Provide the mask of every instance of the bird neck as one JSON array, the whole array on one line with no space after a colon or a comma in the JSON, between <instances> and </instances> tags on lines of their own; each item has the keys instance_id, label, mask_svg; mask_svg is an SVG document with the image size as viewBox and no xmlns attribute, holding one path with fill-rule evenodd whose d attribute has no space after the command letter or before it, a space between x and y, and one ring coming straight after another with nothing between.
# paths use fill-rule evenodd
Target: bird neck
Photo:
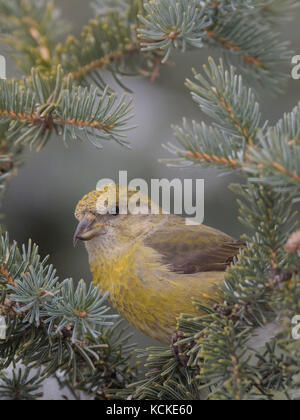
<instances>
[{"instance_id":1,"label":"bird neck","mask_svg":"<svg viewBox=\"0 0 300 420\"><path fill-rule=\"evenodd\" d=\"M90 262L90 266L93 277L94 284L99 285L103 293L109 292L111 297L117 293L122 287L127 288L128 284L132 279L134 272L135 274L136 256L136 252L137 244L133 244L130 248L116 254L112 254L112 252L104 252L99 250L98 257L94 257Z\"/></svg>"}]
</instances>

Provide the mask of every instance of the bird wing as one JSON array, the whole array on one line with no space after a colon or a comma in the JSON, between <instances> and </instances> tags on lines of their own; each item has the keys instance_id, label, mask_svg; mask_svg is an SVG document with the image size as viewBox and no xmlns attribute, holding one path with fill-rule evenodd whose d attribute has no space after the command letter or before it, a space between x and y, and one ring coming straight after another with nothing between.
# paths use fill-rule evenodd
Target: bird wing
<instances>
[{"instance_id":1,"label":"bird wing","mask_svg":"<svg viewBox=\"0 0 300 420\"><path fill-rule=\"evenodd\" d=\"M239 249L243 247L244 244L217 230L203 225L189 226L185 224L184 219L175 216L167 221L164 225L149 236L144 244L159 253L162 263L168 265L168 268L175 273L186 274L192 274L201 272L220 271L225 271L226 267L231 264L235 256L239 253Z\"/></svg>"}]
</instances>

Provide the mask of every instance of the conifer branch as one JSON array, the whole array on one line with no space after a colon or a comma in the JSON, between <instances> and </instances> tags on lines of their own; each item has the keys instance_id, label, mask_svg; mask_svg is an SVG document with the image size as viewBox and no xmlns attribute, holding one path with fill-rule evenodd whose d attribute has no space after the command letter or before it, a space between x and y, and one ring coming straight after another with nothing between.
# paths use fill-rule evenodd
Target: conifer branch
<instances>
[{"instance_id":1,"label":"conifer branch","mask_svg":"<svg viewBox=\"0 0 300 420\"><path fill-rule=\"evenodd\" d=\"M38 66L41 72L49 73L53 66L53 61L55 58L55 51L57 43L63 38L68 29L68 25L60 17L60 12L55 6L53 1L29 0L0 0L0 23L1 27L0 36L1 41L6 44L11 48L11 53L18 65L26 74L30 75L32 67Z\"/></svg>"},{"instance_id":2,"label":"conifer branch","mask_svg":"<svg viewBox=\"0 0 300 420\"><path fill-rule=\"evenodd\" d=\"M258 329L283 316L290 317L297 313L300 294L299 283L296 279L291 283L292 275L288 270L291 261L285 251L286 236L295 229L294 214L290 206L287 210L286 203L291 201L291 196L275 193L261 185L249 184L245 187L236 184L234 191L241 195L240 210L240 220L255 233L244 238L247 245L234 263L227 271L224 285L219 288L219 297L214 300L208 298L207 305L200 301L194 301L200 316L182 314L178 321L178 329L181 333L181 338L176 344L179 350L180 358L171 351L159 348L147 349L149 373L144 380L131 386L133 398L151 398L165 400L168 396L171 382L182 382L186 392L194 388L192 395L188 398L219 400L274 399L274 387L273 374L278 374L278 360L283 356L277 356L278 347L269 345L268 340L262 343L263 353L253 346L253 341ZM289 375L280 376L280 388L285 389L295 384ZM293 364L293 375L299 374L299 364L297 360ZM268 357L268 363L262 364L262 357ZM179 360L186 360L184 368ZM126 393L120 392L121 396L125 397Z\"/></svg>"},{"instance_id":3,"label":"conifer branch","mask_svg":"<svg viewBox=\"0 0 300 420\"><path fill-rule=\"evenodd\" d=\"M214 119L223 130L238 138L243 138L247 145L253 144L255 140L256 134L261 124L261 113L253 91L244 85L241 77L237 75L233 66L229 71L224 68L223 61L220 61L218 67L215 63L213 59L209 58L209 67L205 66L203 68L207 78L195 73L195 77L197 83L187 80L186 85L191 92L193 98L203 112ZM239 96L239 102L235 101Z\"/></svg>"},{"instance_id":4,"label":"conifer branch","mask_svg":"<svg viewBox=\"0 0 300 420\"><path fill-rule=\"evenodd\" d=\"M262 81L269 84L273 90L280 90L278 83L286 79L285 75L277 70L281 63L285 63L291 56L286 43L280 43L267 23L262 24L262 11L267 14L265 7L271 7L272 1L229 2L225 1L215 2L206 1L198 3L194 1L184 1L179 3L174 0L157 0L145 3L146 15L139 15L142 26L139 30L142 49L146 51L163 50L165 55L163 62L167 61L174 48L179 48L184 51L191 48L202 48L206 43L209 47L214 45L222 49L231 62L235 61L240 65L243 72L258 81ZM251 15L251 24L248 20ZM291 6L296 6L294 1Z\"/></svg>"},{"instance_id":5,"label":"conifer branch","mask_svg":"<svg viewBox=\"0 0 300 420\"><path fill-rule=\"evenodd\" d=\"M187 81L187 85L201 110L213 119L212 125L185 122L174 130L180 147L168 146L178 159L169 161L181 165L202 164L226 171L242 171L246 184L231 187L240 198L240 221L252 232L244 236L245 247L226 272L224 284L220 286L214 299L203 293L203 300L194 302L200 315L182 314L178 320L178 333L171 348L151 348L141 353L148 358L146 378L136 382L137 367L130 362L134 346L130 344L130 337L120 334L120 326L108 310L99 290L81 281L76 288L70 279L60 282L53 267L39 257L36 245L19 249L16 243L10 244L8 236L2 236L0 242L0 314L7 326L6 337L0 340L0 371L19 362L25 365L25 372L13 370L12 379L0 376L0 390L9 398L33 399L39 397L39 387L44 378L63 372L62 383L88 393L98 399L115 397L145 399L297 399L299 395L299 343L291 339L290 325L282 326L282 321L299 314L300 307L298 227L293 206L294 201L299 199L300 167L299 145L300 133L300 105L284 117L273 127L263 124L258 102L252 90L247 87L232 65L228 71L222 61L217 65L211 58L203 76L196 73L196 82ZM157 78L161 61L165 62L176 47L185 50L214 45L223 51L226 59L238 65L240 72L277 91L284 76L277 68L291 56L285 43L279 43L272 27L294 10L300 2L287 0L284 5L278 0L246 0L194 1L156 0L144 3L140 0L93 0L96 14L77 41L73 36L56 48L62 26L51 3L38 0L0 0L1 40L17 49L21 68L32 76L19 81L0 81L0 187L16 172L25 144L41 150L54 131L66 141L68 137L88 139L99 146L99 141L112 139L126 145L124 135L132 106L106 88L103 71L108 70L122 87L121 76L141 74ZM264 339L259 348L255 347L257 331L280 320L280 332ZM31 367L40 369L37 375L30 378Z\"/></svg>"},{"instance_id":6,"label":"conifer branch","mask_svg":"<svg viewBox=\"0 0 300 420\"><path fill-rule=\"evenodd\" d=\"M7 326L6 338L0 340L0 353L1 369L5 369L13 363L20 361L27 366L41 369L40 378L44 379L60 370L66 374L73 386L99 393L104 399L111 388L122 387L135 376L135 368L129 369L128 365L133 347L128 344L128 338L119 333L116 335L116 328L120 327L119 323L114 324L115 315L109 315L104 304L106 296L102 297L98 288L87 287L82 280L76 289L72 280L68 279L60 283L52 266L47 265L48 258L42 260L38 254L38 248L30 242L28 248L23 247L21 252L15 242L11 245L7 235L1 237L0 261L1 265L0 276L0 304L1 314L5 319ZM21 389L26 390L25 384Z\"/></svg>"},{"instance_id":7,"label":"conifer branch","mask_svg":"<svg viewBox=\"0 0 300 420\"><path fill-rule=\"evenodd\" d=\"M127 145L126 138L123 133L124 127L129 119L131 110L131 102L124 103L125 96L118 99L117 94L109 94L108 88L102 93L96 88L82 88L73 85L71 75L65 80L63 70L58 66L56 77L43 77L38 70L32 70L32 78L21 82L0 80L0 117L2 121L10 123L8 140L13 140L15 144L27 144L39 150L45 145L54 131L63 137L65 143L69 137L75 140L79 138L87 139L97 146L101 147L99 141L112 139L123 145Z\"/></svg>"},{"instance_id":8,"label":"conifer branch","mask_svg":"<svg viewBox=\"0 0 300 420\"><path fill-rule=\"evenodd\" d=\"M292 398L299 384L296 378L300 371L298 361L295 357L297 345L286 330L282 330L274 340L267 338L261 345L261 349L253 348L254 337L258 329L265 329L268 324L298 315L300 291L298 274L299 264L298 254L287 249L287 238L297 229L296 214L292 206L294 199L299 197L297 160L299 147L296 141L290 141L299 138L299 107L295 108L292 113L286 115L273 127L261 126L259 107L252 92L248 90L233 69L228 73L221 62L218 67L211 60L209 70L205 69L207 78L197 75L198 83L187 82L202 110L216 121L212 126L193 122L190 127L185 119L182 127L175 127L175 135L181 147L168 146L178 157L177 162L184 165L190 162L216 166L220 168L242 168L249 181L245 186L239 185L232 186L233 191L240 196L240 221L254 233L244 237L245 247L227 271L224 284L219 289L219 297L213 300L206 296L208 304L199 301L195 302L200 316L182 315L177 323L181 338L176 344L180 357L172 352L167 353L158 348L148 350L148 358L152 363L150 376L135 385L133 396L164 399L168 394L168 383L177 380L180 368L167 369L183 360L190 379L182 377L187 391L193 384L198 389L193 395L198 398L203 391L208 399L242 400L247 399L275 399L279 395ZM288 360L287 352L291 352L292 360ZM282 346L279 337L284 337ZM238 108L243 102L243 109ZM291 369L288 375L286 369Z\"/></svg>"},{"instance_id":9,"label":"conifer branch","mask_svg":"<svg viewBox=\"0 0 300 420\"><path fill-rule=\"evenodd\" d=\"M229 41L222 37L217 35L215 31L210 31L206 30L205 32L207 36L211 38L217 43L218 43L227 49L233 52L240 52L241 56L246 63L254 64L256 66L260 68L264 67L263 66L263 63L255 57L252 57L245 52L243 52L241 47L237 45L236 45L231 41Z\"/></svg>"},{"instance_id":10,"label":"conifer branch","mask_svg":"<svg viewBox=\"0 0 300 420\"><path fill-rule=\"evenodd\" d=\"M10 377L0 372L0 400L7 400L16 401L20 400L24 401L32 401L40 398L44 395L40 390L42 384L42 380L40 377L40 371L37 371L34 376L29 368L23 369L25 370L14 368Z\"/></svg>"},{"instance_id":11,"label":"conifer branch","mask_svg":"<svg viewBox=\"0 0 300 420\"><path fill-rule=\"evenodd\" d=\"M249 149L249 155L250 161L247 166L247 170L254 175L259 175L259 177L252 179L258 182L263 182L274 187L280 191L281 189L294 191L294 193L299 194L300 178L300 154L299 145L294 142L290 143L287 139L283 139L280 135L276 134L273 130L269 130L267 135L261 138L261 149Z\"/></svg>"},{"instance_id":12,"label":"conifer branch","mask_svg":"<svg viewBox=\"0 0 300 420\"><path fill-rule=\"evenodd\" d=\"M123 50L122 49L113 51L105 55L101 58L91 62L90 63L78 68L79 69L72 73L74 80L81 80L88 75L94 71L98 70L105 69L114 63L123 59L126 55L130 56L130 55L139 53L140 49L136 43L126 44Z\"/></svg>"},{"instance_id":13,"label":"conifer branch","mask_svg":"<svg viewBox=\"0 0 300 420\"><path fill-rule=\"evenodd\" d=\"M201 154L201 153L197 151L193 153L187 151L187 157L193 159L205 162L210 162L210 163L214 162L217 164L223 165L222 164L234 167L235 168L241 165L236 160L232 159L230 160L224 157L219 157L215 155Z\"/></svg>"},{"instance_id":14,"label":"conifer branch","mask_svg":"<svg viewBox=\"0 0 300 420\"><path fill-rule=\"evenodd\" d=\"M209 58L209 67L204 66L205 77L200 74L195 74L196 83L188 80L186 84L192 94L194 100L203 112L213 119L213 125L199 124L195 122L190 126L184 118L182 127L176 126L173 133L181 147L177 148L169 144L167 148L174 154L178 156L177 160L167 160L171 163L188 164L188 162L196 164L202 163L213 165L220 169L226 168L227 170L240 169L245 170L245 165L249 160L249 149L257 150L258 136L259 132L264 132L266 124L262 125L260 108L253 91L245 86L241 77L236 74L236 70L232 66L228 72L221 61L217 67L213 59Z\"/></svg>"},{"instance_id":15,"label":"conifer branch","mask_svg":"<svg viewBox=\"0 0 300 420\"><path fill-rule=\"evenodd\" d=\"M282 82L287 81L286 72L277 69L287 65L291 58L292 53L287 42L280 42L277 35L271 29L267 24L262 25L260 21L261 17L254 14L250 23L248 14L231 13L224 17L220 16L219 18L206 34L208 37L208 46L222 47L226 61L240 68L242 75L255 81L258 85L263 83L271 88L273 92L280 92L282 87Z\"/></svg>"},{"instance_id":16,"label":"conifer branch","mask_svg":"<svg viewBox=\"0 0 300 420\"><path fill-rule=\"evenodd\" d=\"M127 89L121 81L122 75L147 75L151 76L158 54L156 53L142 54L136 35L137 23L137 15L143 6L141 0L129 0L125 6L126 12L124 14L124 7L115 7L112 9L106 9L104 13L96 15L83 30L80 39L76 39L72 36L68 37L66 43L58 46L57 52L66 72L72 73L74 79L81 83L92 83L104 90L106 85L104 78L103 70L108 70L119 84L125 89Z\"/></svg>"},{"instance_id":17,"label":"conifer branch","mask_svg":"<svg viewBox=\"0 0 300 420\"><path fill-rule=\"evenodd\" d=\"M172 51L173 47L184 50L190 46L201 48L203 46L202 31L210 25L210 20L200 12L198 3L193 0L184 0L178 2L167 0L158 0L160 1L147 2L143 5L148 14L148 17L139 16L141 22L145 28L139 29L140 37L151 42L141 42L141 45L145 51L151 51L159 48L167 51L166 52L163 62L167 61Z\"/></svg>"},{"instance_id":18,"label":"conifer branch","mask_svg":"<svg viewBox=\"0 0 300 420\"><path fill-rule=\"evenodd\" d=\"M193 121L191 125L184 118L182 127L176 126L174 129L174 133L177 140L181 147L179 148L169 143L166 147L171 153L175 154L179 158L164 160L170 164L197 164L201 163L205 166L213 165L220 169L232 170L233 169L241 169L243 164L240 158L240 147L233 148L231 136L217 128L208 126L205 123L199 124Z\"/></svg>"},{"instance_id":19,"label":"conifer branch","mask_svg":"<svg viewBox=\"0 0 300 420\"><path fill-rule=\"evenodd\" d=\"M263 2L261 9L261 13L262 21L267 21L272 24L276 24L290 21L299 7L299 4L297 0L288 0L284 1L284 3L280 0L271 0Z\"/></svg>"}]
</instances>

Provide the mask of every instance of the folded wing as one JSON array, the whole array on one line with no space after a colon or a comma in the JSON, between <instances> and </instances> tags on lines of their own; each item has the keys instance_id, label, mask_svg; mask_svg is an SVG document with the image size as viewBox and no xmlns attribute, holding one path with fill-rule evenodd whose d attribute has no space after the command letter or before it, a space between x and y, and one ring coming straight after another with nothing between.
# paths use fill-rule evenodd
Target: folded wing
<instances>
[{"instance_id":1,"label":"folded wing","mask_svg":"<svg viewBox=\"0 0 300 420\"><path fill-rule=\"evenodd\" d=\"M201 272L220 271L225 271L226 267L232 263L234 257L238 255L239 251L244 245L241 241L236 240L225 234L212 228L203 225L195 226L187 226L182 218L179 222L179 217L174 216L160 229L156 231L146 239L145 245L151 248L160 254L162 263L166 264L172 272L183 274L192 274Z\"/></svg>"}]
</instances>

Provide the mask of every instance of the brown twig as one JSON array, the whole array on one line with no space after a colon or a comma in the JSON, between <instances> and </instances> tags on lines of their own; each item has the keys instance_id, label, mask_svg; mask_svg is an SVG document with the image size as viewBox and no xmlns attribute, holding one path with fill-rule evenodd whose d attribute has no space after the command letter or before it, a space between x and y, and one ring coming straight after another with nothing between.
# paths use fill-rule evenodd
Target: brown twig
<instances>
[{"instance_id":1,"label":"brown twig","mask_svg":"<svg viewBox=\"0 0 300 420\"><path fill-rule=\"evenodd\" d=\"M124 57L128 56L132 54L140 53L140 46L136 43L132 43L127 45L122 49L116 50L97 60L95 60L88 64L79 68L76 72L71 73L74 80L78 80L95 70L107 67L108 65L112 63L120 60Z\"/></svg>"},{"instance_id":2,"label":"brown twig","mask_svg":"<svg viewBox=\"0 0 300 420\"><path fill-rule=\"evenodd\" d=\"M0 110L0 117L3 115L16 120L20 120L20 122L32 124L44 124L46 129L52 129L55 121L59 121L62 125L74 125L84 127L88 127L100 130L112 130L116 126L112 125L101 124L100 122L96 121L91 122L89 121L70 119L64 119L54 114L48 114L46 117L38 114L30 114L20 113L16 114L15 112L11 111L4 110Z\"/></svg>"},{"instance_id":3,"label":"brown twig","mask_svg":"<svg viewBox=\"0 0 300 420\"><path fill-rule=\"evenodd\" d=\"M214 31L212 30L204 30L207 36L208 36L213 39L217 42L224 46L228 49L235 52L240 52L242 57L243 58L245 62L255 65L260 68L264 67L262 62L256 57L252 57L246 53L242 51L242 48L225 39L221 37L218 37Z\"/></svg>"},{"instance_id":4,"label":"brown twig","mask_svg":"<svg viewBox=\"0 0 300 420\"><path fill-rule=\"evenodd\" d=\"M298 183L300 183L300 176L295 172L290 171L285 168L280 164L277 162L273 162L273 169L274 169L287 176L292 178Z\"/></svg>"},{"instance_id":5,"label":"brown twig","mask_svg":"<svg viewBox=\"0 0 300 420\"><path fill-rule=\"evenodd\" d=\"M233 159L229 159L225 157L221 157L214 155L210 155L206 153L201 153L197 151L191 152L189 151L185 153L188 158L197 159L208 162L214 162L216 163L228 165L236 168L238 167L242 167L242 164L238 161Z\"/></svg>"},{"instance_id":6,"label":"brown twig","mask_svg":"<svg viewBox=\"0 0 300 420\"><path fill-rule=\"evenodd\" d=\"M0 267L0 275L2 275L7 281L7 282L15 287L16 287L16 284L14 280L8 271L3 264Z\"/></svg>"},{"instance_id":7,"label":"brown twig","mask_svg":"<svg viewBox=\"0 0 300 420\"><path fill-rule=\"evenodd\" d=\"M228 103L227 105L226 101L217 90L215 87L211 87L212 91L216 94L219 99L221 106L227 111L235 126L241 135L243 135L246 139L248 144L251 145L253 144L253 140L251 136L249 134L246 128L246 127L241 126L234 113L232 108Z\"/></svg>"}]
</instances>

